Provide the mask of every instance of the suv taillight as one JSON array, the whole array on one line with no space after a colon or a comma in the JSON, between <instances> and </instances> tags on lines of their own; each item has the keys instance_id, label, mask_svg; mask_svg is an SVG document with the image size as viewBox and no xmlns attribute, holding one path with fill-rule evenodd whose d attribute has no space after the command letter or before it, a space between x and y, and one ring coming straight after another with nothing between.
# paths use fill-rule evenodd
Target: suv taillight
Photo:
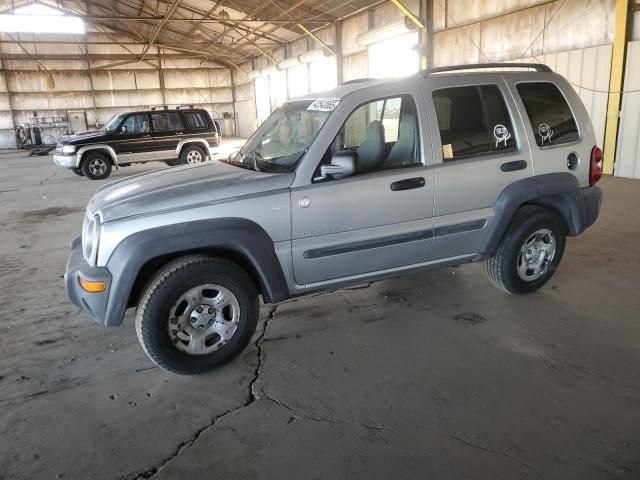
<instances>
[{"instance_id":1,"label":"suv taillight","mask_svg":"<svg viewBox=\"0 0 640 480\"><path fill-rule=\"evenodd\" d=\"M603 156L603 152L598 146L594 146L591 153L590 165L589 176L589 184L594 185L600 180L603 174L602 164Z\"/></svg>"}]
</instances>

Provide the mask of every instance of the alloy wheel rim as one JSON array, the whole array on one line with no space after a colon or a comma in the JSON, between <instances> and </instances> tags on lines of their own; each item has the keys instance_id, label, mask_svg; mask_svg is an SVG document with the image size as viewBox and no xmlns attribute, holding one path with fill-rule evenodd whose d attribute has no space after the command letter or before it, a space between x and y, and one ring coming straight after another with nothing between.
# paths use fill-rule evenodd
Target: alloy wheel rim
<instances>
[{"instance_id":1,"label":"alloy wheel rim","mask_svg":"<svg viewBox=\"0 0 640 480\"><path fill-rule=\"evenodd\" d=\"M548 272L556 253L557 245L555 236L551 230L547 229L539 229L528 237L523 243L521 247L517 262L517 268L519 277L523 280L528 281L533 281L543 276Z\"/></svg>"},{"instance_id":2,"label":"alloy wheel rim","mask_svg":"<svg viewBox=\"0 0 640 480\"><path fill-rule=\"evenodd\" d=\"M171 308L167 326L170 339L175 348L189 355L205 355L217 351L230 341L237 331L240 318L240 308L238 300L234 293L227 288L217 284L205 284L190 289L181 295Z\"/></svg>"},{"instance_id":3,"label":"alloy wheel rim","mask_svg":"<svg viewBox=\"0 0 640 480\"><path fill-rule=\"evenodd\" d=\"M101 159L94 159L90 161L89 165L89 169L91 173L95 176L100 176L104 174L106 172L107 166L105 161Z\"/></svg>"},{"instance_id":4,"label":"alloy wheel rim","mask_svg":"<svg viewBox=\"0 0 640 480\"><path fill-rule=\"evenodd\" d=\"M188 163L199 163L202 161L202 157L201 153L197 150L192 150L187 153L187 159Z\"/></svg>"}]
</instances>

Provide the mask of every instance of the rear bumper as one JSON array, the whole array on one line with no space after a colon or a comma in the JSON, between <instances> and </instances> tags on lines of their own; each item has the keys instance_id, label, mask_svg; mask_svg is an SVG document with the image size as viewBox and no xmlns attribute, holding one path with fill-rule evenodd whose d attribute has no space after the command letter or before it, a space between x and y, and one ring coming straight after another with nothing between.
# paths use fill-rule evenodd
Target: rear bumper
<instances>
[{"instance_id":1,"label":"rear bumper","mask_svg":"<svg viewBox=\"0 0 640 480\"><path fill-rule=\"evenodd\" d=\"M108 319L108 311L109 295L112 283L112 277L108 269L103 267L91 267L86 263L82 254L81 237L77 237L71 242L70 249L70 253L64 277L65 289L68 297L71 302L87 313L97 322L104 325L109 324ZM90 281L103 281L107 283L107 288L105 292L97 293L90 293L85 291L80 285L80 278Z\"/></svg>"},{"instance_id":2,"label":"rear bumper","mask_svg":"<svg viewBox=\"0 0 640 480\"><path fill-rule=\"evenodd\" d=\"M600 211L602 200L602 190L596 186L582 188L582 193L584 201L585 207L584 230L595 223Z\"/></svg>"}]
</instances>

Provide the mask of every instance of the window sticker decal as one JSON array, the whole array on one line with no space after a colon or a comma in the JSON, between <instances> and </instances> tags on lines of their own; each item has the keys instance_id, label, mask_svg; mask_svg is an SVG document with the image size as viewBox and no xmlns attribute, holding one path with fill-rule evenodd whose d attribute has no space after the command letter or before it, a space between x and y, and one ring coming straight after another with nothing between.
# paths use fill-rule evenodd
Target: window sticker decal
<instances>
[{"instance_id":1,"label":"window sticker decal","mask_svg":"<svg viewBox=\"0 0 640 480\"><path fill-rule=\"evenodd\" d=\"M340 98L321 98L313 101L307 108L307 110L314 111L318 111L329 112L334 110L340 102Z\"/></svg>"},{"instance_id":2,"label":"window sticker decal","mask_svg":"<svg viewBox=\"0 0 640 480\"><path fill-rule=\"evenodd\" d=\"M541 141L541 146L544 146L546 141L550 146L551 144L551 138L553 135L553 131L549 125L545 123L543 123L538 126L538 134L540 135Z\"/></svg>"},{"instance_id":3,"label":"window sticker decal","mask_svg":"<svg viewBox=\"0 0 640 480\"><path fill-rule=\"evenodd\" d=\"M452 144L446 144L442 146L443 152L443 156L445 160L448 159L453 159L454 155L453 156L453 151Z\"/></svg>"},{"instance_id":4,"label":"window sticker decal","mask_svg":"<svg viewBox=\"0 0 640 480\"><path fill-rule=\"evenodd\" d=\"M511 134L507 128L503 124L498 124L494 126L493 133L495 140L495 147L497 148L501 146L506 147L507 145L507 141L511 138Z\"/></svg>"}]
</instances>

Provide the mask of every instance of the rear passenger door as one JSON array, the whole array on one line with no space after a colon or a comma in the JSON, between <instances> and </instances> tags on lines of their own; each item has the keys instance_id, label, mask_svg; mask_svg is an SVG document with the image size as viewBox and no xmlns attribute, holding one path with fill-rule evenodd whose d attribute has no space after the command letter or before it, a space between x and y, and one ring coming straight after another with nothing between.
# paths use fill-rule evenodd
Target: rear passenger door
<instances>
[{"instance_id":1,"label":"rear passenger door","mask_svg":"<svg viewBox=\"0 0 640 480\"><path fill-rule=\"evenodd\" d=\"M488 81L472 81L479 76L474 74L442 77L430 77L424 80L422 85L428 107L432 112L429 119L432 123L435 171L434 241L430 260L467 256L477 252L494 218L494 206L499 195L506 187L516 181L532 175L529 145L514 103L501 76L496 74L487 76Z\"/></svg>"},{"instance_id":2,"label":"rear passenger door","mask_svg":"<svg viewBox=\"0 0 640 480\"><path fill-rule=\"evenodd\" d=\"M176 152L179 141L184 137L184 127L179 112L175 111L173 112L154 112L150 114L151 119L152 133L156 150L156 159L159 160L167 159L176 157Z\"/></svg>"}]
</instances>

